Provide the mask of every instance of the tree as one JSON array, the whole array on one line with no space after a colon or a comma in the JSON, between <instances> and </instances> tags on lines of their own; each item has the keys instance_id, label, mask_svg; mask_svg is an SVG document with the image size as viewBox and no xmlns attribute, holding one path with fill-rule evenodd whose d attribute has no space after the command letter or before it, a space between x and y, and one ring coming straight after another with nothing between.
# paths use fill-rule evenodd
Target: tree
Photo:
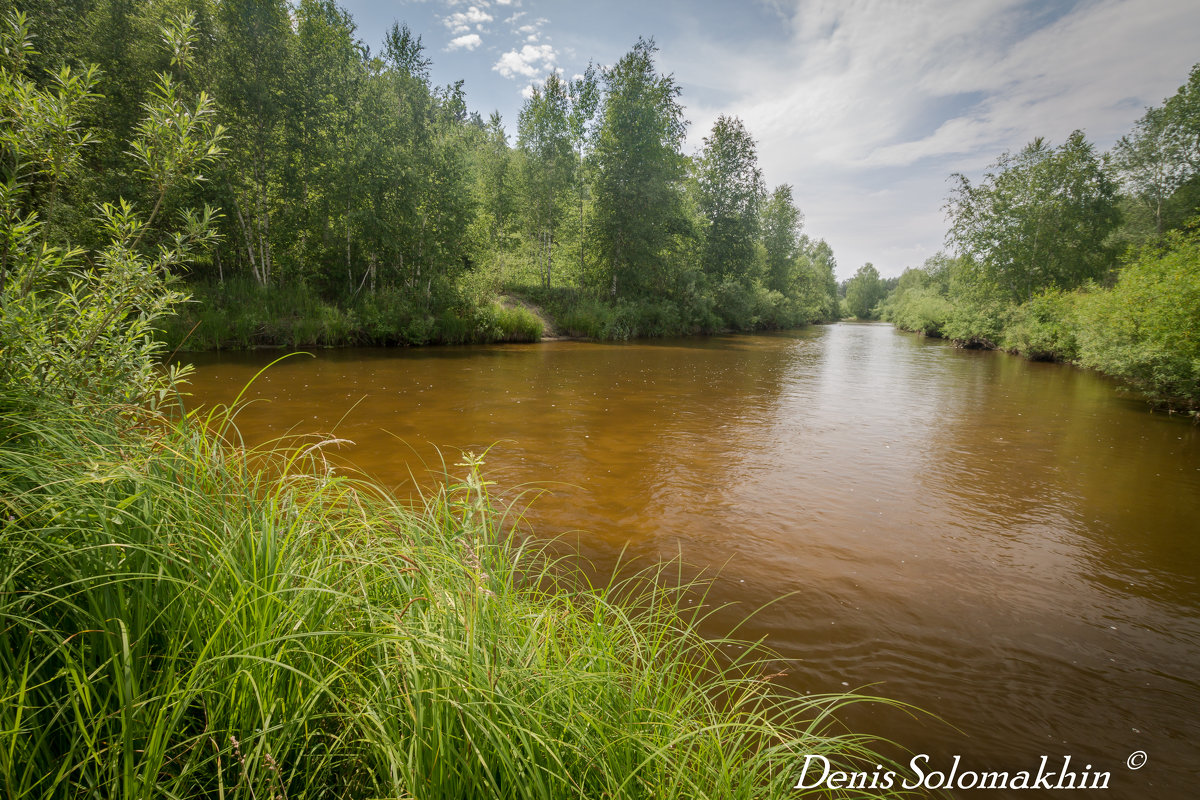
<instances>
[{"instance_id":1,"label":"tree","mask_svg":"<svg viewBox=\"0 0 1200 800\"><path fill-rule=\"evenodd\" d=\"M1190 72L1188 81L1170 98L1164 104L1165 121L1172 143L1172 147L1186 164L1190 175L1200 174L1200 64L1196 64Z\"/></svg>"},{"instance_id":2,"label":"tree","mask_svg":"<svg viewBox=\"0 0 1200 800\"><path fill-rule=\"evenodd\" d=\"M1056 150L1039 137L1016 154L1004 153L976 186L960 173L951 177L956 184L945 207L951 223L946 239L960 254L978 263L983 277L999 295L1017 303L1028 299L1043 288L1071 289L1091 279L1099 279L1113 264L1113 255L1104 242L1118 222L1115 188L1083 134L1077 130Z\"/></svg>"},{"instance_id":3,"label":"tree","mask_svg":"<svg viewBox=\"0 0 1200 800\"><path fill-rule=\"evenodd\" d=\"M289 38L287 88L283 99L282 148L287 154L281 166L281 180L277 191L282 201L277 228L280 254L290 260L299 276L327 290L339 285L354 289L351 237L352 209L355 203L354 134L362 107L362 90L367 77L361 44L354 38L354 22L331 0L302 0L296 9L297 31Z\"/></svg>"},{"instance_id":4,"label":"tree","mask_svg":"<svg viewBox=\"0 0 1200 800\"><path fill-rule=\"evenodd\" d=\"M839 288L836 276L836 261L831 247L823 239L814 241L801 234L798 244L798 254L795 261L795 288L793 292L803 307L807 318L814 321L836 319L839 314Z\"/></svg>"},{"instance_id":5,"label":"tree","mask_svg":"<svg viewBox=\"0 0 1200 800\"><path fill-rule=\"evenodd\" d=\"M1130 133L1119 140L1112 151L1112 159L1124 191L1136 201L1141 212L1148 215L1152 222L1154 235L1159 238L1169 229L1179 226L1196 213L1197 183L1200 178L1200 65L1195 65L1187 82L1161 106L1149 108Z\"/></svg>"},{"instance_id":6,"label":"tree","mask_svg":"<svg viewBox=\"0 0 1200 800\"><path fill-rule=\"evenodd\" d=\"M759 231L759 207L764 190L761 170L758 166L755 144L740 120L722 115L717 120L709 136L705 138L698 166L699 207L706 223L703 263L705 272L714 279L733 278L744 281L753 276L755 244Z\"/></svg>"},{"instance_id":7,"label":"tree","mask_svg":"<svg viewBox=\"0 0 1200 800\"><path fill-rule=\"evenodd\" d=\"M634 48L603 74L606 88L595 155L596 163L595 202L598 243L606 272L602 278L611 296L672 291L668 249L675 235L684 228L680 187L685 161L680 149L686 126L682 109L677 100L680 91L672 76L657 74L654 62L655 45L652 40L639 39Z\"/></svg>"},{"instance_id":8,"label":"tree","mask_svg":"<svg viewBox=\"0 0 1200 800\"><path fill-rule=\"evenodd\" d=\"M860 319L866 319L875 318L875 308L886 295L887 291L876 268L869 262L858 269L847 285L846 292L846 301L849 312L854 316Z\"/></svg>"},{"instance_id":9,"label":"tree","mask_svg":"<svg viewBox=\"0 0 1200 800\"><path fill-rule=\"evenodd\" d=\"M792 187L786 184L781 184L775 188L763 209L761 221L762 238L766 253L766 278L768 287L786 295L795 291L797 258L800 254L800 232L804 218L799 209L794 205Z\"/></svg>"},{"instance_id":10,"label":"tree","mask_svg":"<svg viewBox=\"0 0 1200 800\"><path fill-rule=\"evenodd\" d=\"M555 235L562 209L563 196L571 186L574 170L573 142L569 115L570 103L567 87L555 73L550 73L542 87L535 87L521 110L518 123L518 143L524 155L524 180L531 237L538 245L538 257L544 287L550 288Z\"/></svg>"},{"instance_id":11,"label":"tree","mask_svg":"<svg viewBox=\"0 0 1200 800\"><path fill-rule=\"evenodd\" d=\"M1155 233L1160 236L1164 231L1163 221L1165 204L1188 176L1187 164L1183 160L1177 137L1172 136L1165 108L1151 108L1135 125L1134 131L1118 140L1113 152L1114 162L1124 188L1130 195L1138 200L1153 218Z\"/></svg>"},{"instance_id":12,"label":"tree","mask_svg":"<svg viewBox=\"0 0 1200 800\"><path fill-rule=\"evenodd\" d=\"M569 122L572 143L577 153L576 182L579 210L579 275L583 276L586 270L585 259L585 246L587 239L585 208L588 191L587 172L585 160L593 134L592 126L600 101L600 93L595 66L590 62L582 75L573 79L568 85L571 107Z\"/></svg>"},{"instance_id":13,"label":"tree","mask_svg":"<svg viewBox=\"0 0 1200 800\"><path fill-rule=\"evenodd\" d=\"M512 168L513 158L499 112L492 112L475 147L475 165L476 193L480 213L476 223L482 230L483 244L487 250L496 254L501 260L508 245L509 232L515 212L515 174Z\"/></svg>"},{"instance_id":14,"label":"tree","mask_svg":"<svg viewBox=\"0 0 1200 800\"><path fill-rule=\"evenodd\" d=\"M370 62L354 142L356 193L353 222L360 253L356 261L361 270L352 297L384 285L402 288L414 303L426 310L446 301L455 279L469 261L468 229L475 210L471 182L466 109L461 82L433 91L428 82L428 63L420 39L405 26L395 24L385 39L384 57Z\"/></svg>"},{"instance_id":15,"label":"tree","mask_svg":"<svg viewBox=\"0 0 1200 800\"><path fill-rule=\"evenodd\" d=\"M257 284L265 287L271 282L274 266L271 227L282 152L278 146L280 127L283 122L287 49L291 28L290 8L284 0L226 0L219 4L217 18L219 26L216 93L231 131L230 155L222 178L228 193L227 198L247 262Z\"/></svg>"}]
</instances>

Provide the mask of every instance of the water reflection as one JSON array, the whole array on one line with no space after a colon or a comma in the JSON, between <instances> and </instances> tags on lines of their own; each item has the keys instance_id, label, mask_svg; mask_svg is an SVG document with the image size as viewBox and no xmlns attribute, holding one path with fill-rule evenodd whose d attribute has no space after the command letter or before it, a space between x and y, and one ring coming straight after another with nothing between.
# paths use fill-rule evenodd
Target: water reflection
<instances>
[{"instance_id":1,"label":"water reflection","mask_svg":"<svg viewBox=\"0 0 1200 800\"><path fill-rule=\"evenodd\" d=\"M1191 797L1199 759L1195 750L1200 652L1200 437L1196 427L1153 415L1094 374L990 353L964 352L879 325L837 325L788 334L616 345L568 343L410 351L331 351L270 369L250 393L271 400L242 410L238 421L248 441L262 441L289 431L331 431L358 443L344 457L403 493L424 463L441 468L436 443L452 465L459 450L487 448L489 476L503 486L545 488L526 516L540 536L578 530L574 543L603 573L622 553L656 559L680 554L690 565L721 567L711 600L736 604L714 617L714 628L741 625L742 636L766 636L786 660L795 686L811 692L865 686L936 712L963 732L883 711L859 710L849 720L944 761L957 752L982 769L1024 769L1040 755L1069 755L1115 772L1107 797ZM227 402L269 357L244 354L202 358L194 392L204 402ZM1119 766L1135 748L1148 751L1151 764L1134 776ZM746 622L745 613L787 595Z\"/></svg>"}]
</instances>

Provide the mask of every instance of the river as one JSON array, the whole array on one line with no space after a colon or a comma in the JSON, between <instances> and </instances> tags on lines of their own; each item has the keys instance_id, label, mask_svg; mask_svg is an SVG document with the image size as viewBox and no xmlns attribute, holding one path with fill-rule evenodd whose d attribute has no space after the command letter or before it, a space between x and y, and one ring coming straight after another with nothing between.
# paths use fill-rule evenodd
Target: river
<instances>
[{"instance_id":1,"label":"river","mask_svg":"<svg viewBox=\"0 0 1200 800\"><path fill-rule=\"evenodd\" d=\"M1110 798L1190 798L1200 795L1200 427L1149 410L1095 373L993 353L965 351L876 324L838 324L785 333L612 344L571 342L405 350L336 350L285 359L256 382L236 421L250 444L291 433L331 432L352 442L339 455L403 495L445 465L453 472L461 450L486 451L485 474L526 507L525 522L540 537L564 536L602 574L622 559L679 559L713 577L707 602L728 605L708 623L767 643L781 655L788 683L805 692L865 691L914 704L945 722L865 706L846 712L847 725L885 736L943 769L959 754L963 771L1036 770L1042 756L1111 773L1110 788L1069 794ZM193 403L227 403L276 353L196 354ZM1146 753L1145 765L1134 771L1125 762L1137 750ZM956 795L1002 798L1012 792L975 791Z\"/></svg>"}]
</instances>

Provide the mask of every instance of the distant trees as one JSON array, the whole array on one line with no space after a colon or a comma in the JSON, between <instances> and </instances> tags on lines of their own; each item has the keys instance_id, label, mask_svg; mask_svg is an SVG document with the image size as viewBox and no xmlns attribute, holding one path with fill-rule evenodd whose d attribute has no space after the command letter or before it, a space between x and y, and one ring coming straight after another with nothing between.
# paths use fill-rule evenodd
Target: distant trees
<instances>
[{"instance_id":1,"label":"distant trees","mask_svg":"<svg viewBox=\"0 0 1200 800\"><path fill-rule=\"evenodd\" d=\"M872 264L868 262L859 268L847 284L846 293L846 301L847 309L851 315L861 319L876 318L875 309L878 304L886 296L887 291L878 271Z\"/></svg>"}]
</instances>

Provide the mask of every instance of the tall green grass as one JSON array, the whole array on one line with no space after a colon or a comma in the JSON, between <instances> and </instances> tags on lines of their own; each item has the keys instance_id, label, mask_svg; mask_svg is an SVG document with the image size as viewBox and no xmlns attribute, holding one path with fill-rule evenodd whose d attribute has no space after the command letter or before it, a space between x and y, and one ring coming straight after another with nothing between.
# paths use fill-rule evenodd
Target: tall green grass
<instances>
[{"instance_id":1,"label":"tall green grass","mask_svg":"<svg viewBox=\"0 0 1200 800\"><path fill-rule=\"evenodd\" d=\"M865 738L835 732L830 712L854 697L809 698L785 692L765 677L767 652L756 649L734 663L722 660L721 642L702 638L684 608L683 593L654 573L590 587L562 563L508 534L512 522L493 507L476 458L464 459L463 474L414 508L400 504L368 482L336 474L323 455L336 441L306 441L256 453L237 449L228 416L189 417L173 422L132 409L23 408L5 397L0 415L0 791L8 798L101 796L131 798L722 798L790 797L802 755L821 752L840 762L878 763Z\"/></svg>"},{"instance_id":2,"label":"tall green grass","mask_svg":"<svg viewBox=\"0 0 1200 800\"><path fill-rule=\"evenodd\" d=\"M192 350L245 349L261 346L306 347L338 347L362 345L416 345L538 341L543 334L541 322L525 309L502 307L493 291L465 292L454 298L442 298L436 303L420 302L408 293L395 288L383 288L348 301L332 301L302 284L263 288L248 280L230 280L217 285L203 284L192 286L193 302L176 307L176 314L164 320L159 337L168 349Z\"/></svg>"}]
</instances>

